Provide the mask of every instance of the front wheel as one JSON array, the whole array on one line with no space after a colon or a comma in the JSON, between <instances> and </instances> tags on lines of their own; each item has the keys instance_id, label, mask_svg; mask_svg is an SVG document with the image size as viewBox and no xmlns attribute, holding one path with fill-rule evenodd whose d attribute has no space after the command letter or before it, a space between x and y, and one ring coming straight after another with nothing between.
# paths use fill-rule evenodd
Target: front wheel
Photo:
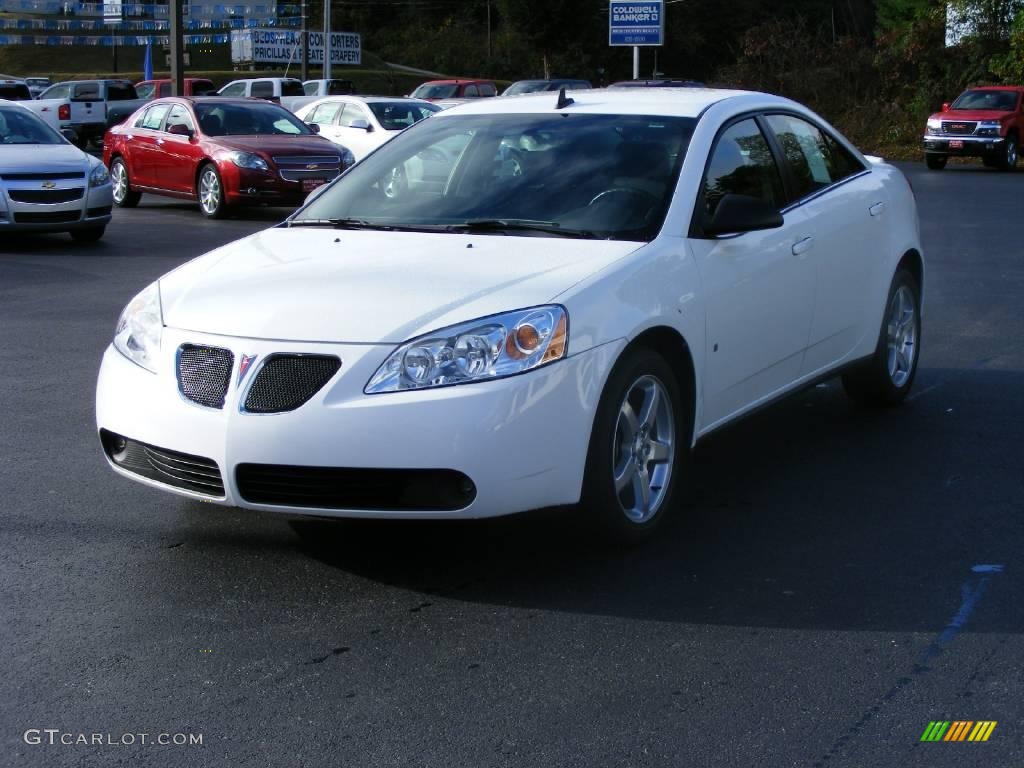
<instances>
[{"instance_id":1,"label":"front wheel","mask_svg":"<svg viewBox=\"0 0 1024 768\"><path fill-rule=\"evenodd\" d=\"M227 209L224 190L221 178L215 166L206 164L200 173L199 180L199 202L202 213L209 219L220 219L226 215Z\"/></svg>"},{"instance_id":2,"label":"front wheel","mask_svg":"<svg viewBox=\"0 0 1024 768\"><path fill-rule=\"evenodd\" d=\"M1015 170L1018 162L1018 146L1016 136L1009 136L1005 142L1003 154L999 162L999 168L1004 171L1011 171Z\"/></svg>"},{"instance_id":3,"label":"front wheel","mask_svg":"<svg viewBox=\"0 0 1024 768\"><path fill-rule=\"evenodd\" d=\"M681 388L674 371L660 355L649 349L637 349L626 353L613 370L598 405L588 453L580 512L607 538L614 544L633 544L650 536L673 507L690 447L690 406L683 398Z\"/></svg>"},{"instance_id":4,"label":"front wheel","mask_svg":"<svg viewBox=\"0 0 1024 768\"><path fill-rule=\"evenodd\" d=\"M85 229L73 230L69 233L71 237L75 242L82 243L94 243L99 241L104 236L106 226L98 226Z\"/></svg>"},{"instance_id":5,"label":"front wheel","mask_svg":"<svg viewBox=\"0 0 1024 768\"><path fill-rule=\"evenodd\" d=\"M843 387L852 399L869 404L886 406L898 404L907 396L914 380L919 356L921 332L920 305L920 288L910 271L901 268L895 275L889 291L885 314L874 355L859 367L842 376Z\"/></svg>"},{"instance_id":6,"label":"front wheel","mask_svg":"<svg viewBox=\"0 0 1024 768\"><path fill-rule=\"evenodd\" d=\"M925 159L928 169L933 170L941 170L945 168L947 163L948 157L944 155L927 154Z\"/></svg>"},{"instance_id":7,"label":"front wheel","mask_svg":"<svg viewBox=\"0 0 1024 768\"><path fill-rule=\"evenodd\" d=\"M119 157L111 163L110 172L112 187L113 201L120 208L133 208L137 206L142 194L131 190L128 168L123 159Z\"/></svg>"}]
</instances>

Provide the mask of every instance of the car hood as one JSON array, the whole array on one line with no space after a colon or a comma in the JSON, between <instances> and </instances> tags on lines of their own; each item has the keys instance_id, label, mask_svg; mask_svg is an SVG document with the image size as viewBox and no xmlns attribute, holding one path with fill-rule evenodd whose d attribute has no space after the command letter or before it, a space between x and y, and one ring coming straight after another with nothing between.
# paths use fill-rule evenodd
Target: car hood
<instances>
[{"instance_id":1,"label":"car hood","mask_svg":"<svg viewBox=\"0 0 1024 768\"><path fill-rule=\"evenodd\" d=\"M226 149L253 152L261 152L280 155L338 155L338 148L327 139L315 135L305 136L249 135L247 136L224 136L214 137L209 140Z\"/></svg>"},{"instance_id":2,"label":"car hood","mask_svg":"<svg viewBox=\"0 0 1024 768\"><path fill-rule=\"evenodd\" d=\"M584 278L641 247L641 243L560 238L364 231L302 228L272 228L199 257L160 279L164 324L174 328L221 335L299 341L397 344L422 333L490 314L546 303Z\"/></svg>"},{"instance_id":3,"label":"car hood","mask_svg":"<svg viewBox=\"0 0 1024 768\"><path fill-rule=\"evenodd\" d=\"M0 145L0 171L9 173L18 172L45 172L82 171L90 168L88 158L82 151L70 144L48 145L12 145Z\"/></svg>"},{"instance_id":4,"label":"car hood","mask_svg":"<svg viewBox=\"0 0 1024 768\"><path fill-rule=\"evenodd\" d=\"M957 109L933 114L930 119L954 122L961 121L999 121L1012 115L1014 113L1010 112L987 110L961 110Z\"/></svg>"}]
</instances>

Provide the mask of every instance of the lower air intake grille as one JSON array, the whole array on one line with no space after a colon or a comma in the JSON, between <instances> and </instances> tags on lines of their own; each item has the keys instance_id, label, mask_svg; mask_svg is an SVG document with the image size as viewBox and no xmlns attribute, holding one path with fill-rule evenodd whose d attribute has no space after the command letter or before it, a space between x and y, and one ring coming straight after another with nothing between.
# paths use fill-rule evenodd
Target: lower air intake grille
<instances>
[{"instance_id":1,"label":"lower air intake grille","mask_svg":"<svg viewBox=\"0 0 1024 768\"><path fill-rule=\"evenodd\" d=\"M213 460L157 447L119 436L106 430L101 430L101 441L108 457L120 468L151 480L174 487L218 497L225 496L223 481L217 464Z\"/></svg>"},{"instance_id":2,"label":"lower air intake grille","mask_svg":"<svg viewBox=\"0 0 1024 768\"><path fill-rule=\"evenodd\" d=\"M312 467L258 464L239 464L236 469L236 479L241 496L251 503L308 508L396 511L454 511L468 506L476 497L476 489L471 479L459 471L440 469L375 469Z\"/></svg>"},{"instance_id":3,"label":"lower air intake grille","mask_svg":"<svg viewBox=\"0 0 1024 768\"><path fill-rule=\"evenodd\" d=\"M312 398L339 370L341 362L336 356L277 354L268 357L256 375L244 403L244 410L253 413L278 413L294 410Z\"/></svg>"},{"instance_id":4,"label":"lower air intake grille","mask_svg":"<svg viewBox=\"0 0 1024 768\"><path fill-rule=\"evenodd\" d=\"M179 349L177 369L179 391L189 400L206 407L221 409L224 404L233 365L233 355L231 351L221 348L184 344Z\"/></svg>"}]
</instances>

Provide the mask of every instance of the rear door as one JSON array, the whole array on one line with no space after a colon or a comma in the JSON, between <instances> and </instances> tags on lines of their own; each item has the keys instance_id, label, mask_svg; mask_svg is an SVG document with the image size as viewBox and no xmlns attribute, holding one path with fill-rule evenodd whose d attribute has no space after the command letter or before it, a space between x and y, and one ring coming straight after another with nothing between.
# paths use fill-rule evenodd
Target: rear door
<instances>
[{"instance_id":1,"label":"rear door","mask_svg":"<svg viewBox=\"0 0 1024 768\"><path fill-rule=\"evenodd\" d=\"M786 114L768 114L764 120L781 150L789 193L788 205L801 209L807 217L814 243L809 255L817 274L817 291L813 317L802 373L809 374L834 365L851 352L866 332L878 333L877 322L865 328L865 306L878 304L879 297L868 295L875 272L886 260L890 252L888 199L882 182L858 159L822 128L798 116Z\"/></svg>"},{"instance_id":2,"label":"rear door","mask_svg":"<svg viewBox=\"0 0 1024 768\"><path fill-rule=\"evenodd\" d=\"M79 83L73 83L71 87L71 102L70 107L71 123L76 125L105 124L106 120L106 111L101 90L101 83L92 81L86 81Z\"/></svg>"}]
</instances>

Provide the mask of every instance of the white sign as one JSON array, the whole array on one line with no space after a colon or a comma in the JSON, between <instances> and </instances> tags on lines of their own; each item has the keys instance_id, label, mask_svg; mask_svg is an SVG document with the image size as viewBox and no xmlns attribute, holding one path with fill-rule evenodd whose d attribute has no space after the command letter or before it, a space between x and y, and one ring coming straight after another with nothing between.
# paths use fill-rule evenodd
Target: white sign
<instances>
[{"instance_id":1,"label":"white sign","mask_svg":"<svg viewBox=\"0 0 1024 768\"><path fill-rule=\"evenodd\" d=\"M301 62L301 32L289 30L253 29L233 31L232 36L232 59L234 63L274 63L283 64ZM333 32L331 36L331 65L361 65L361 36L355 33ZM322 65L324 57L324 35L320 32L309 32L309 62L313 65Z\"/></svg>"},{"instance_id":2,"label":"white sign","mask_svg":"<svg viewBox=\"0 0 1024 768\"><path fill-rule=\"evenodd\" d=\"M123 6L122 2L103 2L103 17L105 23L121 23L123 19Z\"/></svg>"}]
</instances>

